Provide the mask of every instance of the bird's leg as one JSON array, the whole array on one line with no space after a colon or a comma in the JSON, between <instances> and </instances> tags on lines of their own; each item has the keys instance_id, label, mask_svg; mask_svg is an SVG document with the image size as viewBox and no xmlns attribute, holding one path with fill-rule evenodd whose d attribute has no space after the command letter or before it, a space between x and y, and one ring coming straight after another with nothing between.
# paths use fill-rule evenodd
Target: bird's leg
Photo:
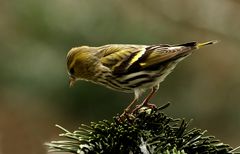
<instances>
[{"instance_id":1,"label":"bird's leg","mask_svg":"<svg viewBox=\"0 0 240 154\"><path fill-rule=\"evenodd\" d=\"M127 107L124 111L126 113L128 113L131 107L136 103L138 99L136 98L134 98L134 99Z\"/></svg>"},{"instance_id":2,"label":"bird's leg","mask_svg":"<svg viewBox=\"0 0 240 154\"><path fill-rule=\"evenodd\" d=\"M158 91L159 87L160 86L155 86L155 88L154 86L149 94L144 100L141 105L143 106L147 106L151 108L156 108L156 105L154 104L150 104L149 102L150 98L152 98L154 94Z\"/></svg>"},{"instance_id":3,"label":"bird's leg","mask_svg":"<svg viewBox=\"0 0 240 154\"><path fill-rule=\"evenodd\" d=\"M151 99L153 95L158 91L159 87L159 85L155 86L154 86L151 91L140 105L135 106L137 107L131 112L133 113L137 111L139 109L144 106L146 106L152 109L156 108L157 106L154 104L152 104L148 103L150 99L150 97Z\"/></svg>"},{"instance_id":4,"label":"bird's leg","mask_svg":"<svg viewBox=\"0 0 240 154\"><path fill-rule=\"evenodd\" d=\"M133 101L127 106L128 107L124 109L124 111L120 116L121 119L127 114L129 113L130 109L133 105L134 104L137 102L138 98L136 96Z\"/></svg>"}]
</instances>

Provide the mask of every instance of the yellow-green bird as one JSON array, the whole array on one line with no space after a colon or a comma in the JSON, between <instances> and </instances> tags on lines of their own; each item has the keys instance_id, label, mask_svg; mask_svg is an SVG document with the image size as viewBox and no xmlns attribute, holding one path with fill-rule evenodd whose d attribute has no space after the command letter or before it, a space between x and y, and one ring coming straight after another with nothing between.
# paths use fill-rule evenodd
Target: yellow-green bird
<instances>
[{"instance_id":1,"label":"yellow-green bird","mask_svg":"<svg viewBox=\"0 0 240 154\"><path fill-rule=\"evenodd\" d=\"M67 55L67 67L70 80L70 87L78 80L83 80L92 82L106 87L115 90L128 93L134 93L134 99L125 110L124 114L129 112L134 103L136 102L144 91L151 89L151 91L140 105L135 108L135 110L143 106L147 106L151 108L157 107L153 104L149 104L149 100L159 88L159 84L165 79L167 75L171 73L177 64L192 53L194 50L203 46L217 43L217 41L211 41L203 43L192 42L183 44L175 45L160 44L156 45L140 45L118 44L112 44L96 47L84 46L72 48Z\"/></svg>"}]
</instances>

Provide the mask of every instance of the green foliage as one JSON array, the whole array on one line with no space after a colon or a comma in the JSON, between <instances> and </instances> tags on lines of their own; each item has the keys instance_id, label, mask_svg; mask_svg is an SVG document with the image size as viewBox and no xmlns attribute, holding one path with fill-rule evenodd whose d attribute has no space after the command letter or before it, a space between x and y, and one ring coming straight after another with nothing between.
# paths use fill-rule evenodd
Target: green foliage
<instances>
[{"instance_id":1,"label":"green foliage","mask_svg":"<svg viewBox=\"0 0 240 154\"><path fill-rule=\"evenodd\" d=\"M69 152L74 154L83 153L108 153L123 154L132 152L133 153L155 154L156 153L170 154L203 153L228 153L232 148L228 145L222 143L213 136L205 136L206 132L196 128L188 129L189 123L183 119L176 119L169 117L162 112L160 112L170 104L164 106L154 110L143 107L136 114L126 117L127 118L119 123L118 117L114 117L114 123L107 120L91 123L90 126L82 124L77 131L71 132L59 126L57 126L65 132L59 135L66 140L59 141L55 141L45 144L49 146L49 151Z\"/></svg>"}]
</instances>

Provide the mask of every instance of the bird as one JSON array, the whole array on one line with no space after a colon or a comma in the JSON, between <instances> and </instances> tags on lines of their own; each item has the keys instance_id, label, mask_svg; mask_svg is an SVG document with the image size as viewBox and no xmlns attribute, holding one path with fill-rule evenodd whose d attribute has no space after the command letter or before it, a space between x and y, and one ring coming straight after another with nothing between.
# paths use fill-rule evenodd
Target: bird
<instances>
[{"instance_id":1,"label":"bird","mask_svg":"<svg viewBox=\"0 0 240 154\"><path fill-rule=\"evenodd\" d=\"M126 108L121 116L132 112L135 111L144 106L151 108L156 108L156 105L148 102L158 90L160 84L174 69L178 63L190 55L196 50L204 46L214 44L218 42L217 40L213 40L202 43L194 42L196 41L180 44L171 45L167 44L146 45L124 44L109 44L96 47L86 46L74 47L68 52L66 57L67 63L67 70L69 77L69 84L71 88L78 80L82 80L94 83L118 91L128 93L134 93L134 98ZM143 93L148 90L150 91L141 104L136 106L131 112L129 111L132 107L139 99Z\"/></svg>"}]
</instances>

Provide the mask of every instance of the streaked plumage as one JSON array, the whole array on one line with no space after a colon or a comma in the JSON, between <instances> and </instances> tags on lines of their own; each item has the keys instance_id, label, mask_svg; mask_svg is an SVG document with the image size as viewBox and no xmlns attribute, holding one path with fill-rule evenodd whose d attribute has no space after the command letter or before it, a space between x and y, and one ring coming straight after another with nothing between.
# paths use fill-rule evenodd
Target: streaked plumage
<instances>
[{"instance_id":1,"label":"streaked plumage","mask_svg":"<svg viewBox=\"0 0 240 154\"><path fill-rule=\"evenodd\" d=\"M70 77L70 86L77 80L84 80L96 83L102 85L111 89L120 91L125 92L134 92L135 98L133 102L127 108L128 111L135 101L136 102L140 95L145 91L149 89L153 89L149 96L146 99L142 105L149 105L148 101L153 94L158 90L159 83L163 81L168 74L170 74L177 64L179 62L191 54L193 50L205 45L212 44L216 43L216 41L211 41L204 43L199 43L193 42L177 45L167 45L163 44L157 45L139 45L117 44L113 44L96 47L83 46L74 48L71 49L67 55L67 66Z\"/></svg>"}]
</instances>

